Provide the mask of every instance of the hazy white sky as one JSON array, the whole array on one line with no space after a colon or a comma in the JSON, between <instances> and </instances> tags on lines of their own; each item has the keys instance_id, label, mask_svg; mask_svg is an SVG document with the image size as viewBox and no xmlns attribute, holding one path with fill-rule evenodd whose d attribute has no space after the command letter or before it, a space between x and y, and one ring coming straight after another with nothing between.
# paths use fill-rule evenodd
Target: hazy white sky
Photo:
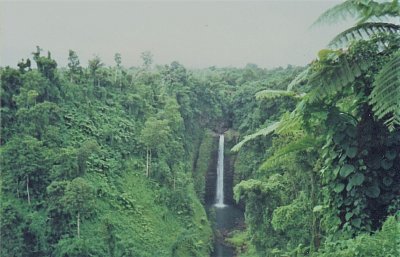
<instances>
[{"instance_id":1,"label":"hazy white sky","mask_svg":"<svg viewBox=\"0 0 400 257\"><path fill-rule=\"evenodd\" d=\"M87 65L87 61L95 54L99 55L106 64L114 65L113 57L116 52L122 53L123 65L128 66L141 65L140 53L148 50L153 53L155 64L166 64L176 60L188 67L231 66L241 67L250 62L268 68L290 64L305 65L315 58L316 54L339 32L343 30L344 26L327 26L310 29L311 25L321 13L339 2L326 0L312 1L295 0L291 1L161 1L126 1L122 2L108 1L99 2L95 1L17 1L0 1L0 66L10 65L15 67L19 60L28 58L38 45L45 50L50 50L54 59L62 66L67 65L68 49L76 50L83 65Z\"/></svg>"}]
</instances>

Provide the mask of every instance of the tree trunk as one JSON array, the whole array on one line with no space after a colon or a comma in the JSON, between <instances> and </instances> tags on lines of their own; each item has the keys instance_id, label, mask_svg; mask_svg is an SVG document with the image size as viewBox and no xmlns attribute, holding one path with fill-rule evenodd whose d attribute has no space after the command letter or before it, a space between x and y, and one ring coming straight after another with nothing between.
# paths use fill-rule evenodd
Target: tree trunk
<instances>
[{"instance_id":1,"label":"tree trunk","mask_svg":"<svg viewBox=\"0 0 400 257\"><path fill-rule=\"evenodd\" d=\"M149 150L147 147L146 154L146 177L149 177Z\"/></svg>"},{"instance_id":2,"label":"tree trunk","mask_svg":"<svg viewBox=\"0 0 400 257\"><path fill-rule=\"evenodd\" d=\"M29 185L29 176L27 176L26 186L27 192L28 203L30 206L31 202L30 198Z\"/></svg>"},{"instance_id":3,"label":"tree trunk","mask_svg":"<svg viewBox=\"0 0 400 257\"><path fill-rule=\"evenodd\" d=\"M314 212L312 214L312 239L311 252L314 252L318 250L320 245L319 221L319 219L318 214ZM313 170L311 169L310 177L311 183L311 203L313 207L316 206L317 203L316 178Z\"/></svg>"},{"instance_id":4,"label":"tree trunk","mask_svg":"<svg viewBox=\"0 0 400 257\"><path fill-rule=\"evenodd\" d=\"M20 196L19 189L20 183L18 179L16 190L17 194L17 197L19 200Z\"/></svg>"},{"instance_id":5,"label":"tree trunk","mask_svg":"<svg viewBox=\"0 0 400 257\"><path fill-rule=\"evenodd\" d=\"M80 237L80 213L78 210L77 219L77 235L79 239Z\"/></svg>"},{"instance_id":6,"label":"tree trunk","mask_svg":"<svg viewBox=\"0 0 400 257\"><path fill-rule=\"evenodd\" d=\"M149 153L150 153L149 160L149 177L151 173L151 165L152 153L150 148Z\"/></svg>"}]
</instances>

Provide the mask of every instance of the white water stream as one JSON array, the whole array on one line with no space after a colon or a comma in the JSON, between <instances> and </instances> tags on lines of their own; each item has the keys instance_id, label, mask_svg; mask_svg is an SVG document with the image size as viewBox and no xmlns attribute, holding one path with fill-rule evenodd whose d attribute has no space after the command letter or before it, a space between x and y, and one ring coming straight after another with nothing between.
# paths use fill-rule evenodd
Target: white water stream
<instances>
[{"instance_id":1,"label":"white water stream","mask_svg":"<svg viewBox=\"0 0 400 257\"><path fill-rule=\"evenodd\" d=\"M226 206L224 203L224 136L222 133L219 138L218 158L217 167L217 178L216 193L215 206L219 208L222 208Z\"/></svg>"}]
</instances>

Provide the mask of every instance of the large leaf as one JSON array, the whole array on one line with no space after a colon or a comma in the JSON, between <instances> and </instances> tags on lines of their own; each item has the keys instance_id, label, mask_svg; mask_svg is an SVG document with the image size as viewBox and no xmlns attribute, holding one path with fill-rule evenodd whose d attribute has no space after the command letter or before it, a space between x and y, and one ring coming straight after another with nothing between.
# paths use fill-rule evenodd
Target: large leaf
<instances>
[{"instance_id":1,"label":"large leaf","mask_svg":"<svg viewBox=\"0 0 400 257\"><path fill-rule=\"evenodd\" d=\"M355 147L348 147L346 150L346 155L350 158L354 158L357 154L357 148Z\"/></svg>"},{"instance_id":2,"label":"large leaf","mask_svg":"<svg viewBox=\"0 0 400 257\"><path fill-rule=\"evenodd\" d=\"M346 177L350 174L355 170L354 166L349 164L346 164L342 166L340 170L340 174L342 177Z\"/></svg>"},{"instance_id":3,"label":"large leaf","mask_svg":"<svg viewBox=\"0 0 400 257\"><path fill-rule=\"evenodd\" d=\"M378 185L374 185L369 187L368 187L366 191L366 195L371 198L377 198L380 194L380 189Z\"/></svg>"},{"instance_id":4,"label":"large leaf","mask_svg":"<svg viewBox=\"0 0 400 257\"><path fill-rule=\"evenodd\" d=\"M383 183L384 185L389 187L393 182L393 179L390 177L384 177L383 179Z\"/></svg>"},{"instance_id":5,"label":"large leaf","mask_svg":"<svg viewBox=\"0 0 400 257\"><path fill-rule=\"evenodd\" d=\"M339 193L343 191L345 187L346 186L342 183L337 183L339 184L336 184L333 190L337 193Z\"/></svg>"},{"instance_id":6,"label":"large leaf","mask_svg":"<svg viewBox=\"0 0 400 257\"><path fill-rule=\"evenodd\" d=\"M357 173L353 175L352 175L349 180L349 183L353 186L358 186L362 184L364 180L364 175L361 173Z\"/></svg>"}]
</instances>

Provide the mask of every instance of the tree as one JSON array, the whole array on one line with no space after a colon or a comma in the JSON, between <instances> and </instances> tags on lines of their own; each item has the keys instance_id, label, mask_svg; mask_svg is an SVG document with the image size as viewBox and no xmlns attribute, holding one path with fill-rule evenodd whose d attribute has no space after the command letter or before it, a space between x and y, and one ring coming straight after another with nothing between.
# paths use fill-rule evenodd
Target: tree
<instances>
[{"instance_id":1,"label":"tree","mask_svg":"<svg viewBox=\"0 0 400 257\"><path fill-rule=\"evenodd\" d=\"M78 177L71 181L67 186L65 190L65 193L61 200L66 209L72 214L76 216L77 233L77 237L80 238L80 227L81 219L86 217L92 214L92 209L94 205L94 191L91 185L86 182L84 178Z\"/></svg>"},{"instance_id":2,"label":"tree","mask_svg":"<svg viewBox=\"0 0 400 257\"><path fill-rule=\"evenodd\" d=\"M19 62L17 66L19 67L20 72L24 73L26 68L28 68L29 72L31 69L31 62L29 58L28 58L25 63L24 59L21 60L21 62Z\"/></svg>"},{"instance_id":3,"label":"tree","mask_svg":"<svg viewBox=\"0 0 400 257\"><path fill-rule=\"evenodd\" d=\"M152 150L159 151L164 149L170 134L170 128L167 120L159 120L151 116L145 123L145 125L141 132L141 141L145 144L146 148L146 176L149 177L150 175L151 158L152 154Z\"/></svg>"},{"instance_id":4,"label":"tree","mask_svg":"<svg viewBox=\"0 0 400 257\"><path fill-rule=\"evenodd\" d=\"M82 175L86 172L87 166L87 162L90 155L94 153L98 153L100 150L100 148L98 144L95 140L86 140L80 147L77 152L77 161L80 175L81 174Z\"/></svg>"},{"instance_id":5,"label":"tree","mask_svg":"<svg viewBox=\"0 0 400 257\"><path fill-rule=\"evenodd\" d=\"M143 63L142 65L145 70L149 70L150 69L152 64L153 64L153 55L150 51L146 51L141 53L141 56Z\"/></svg>"},{"instance_id":6,"label":"tree","mask_svg":"<svg viewBox=\"0 0 400 257\"><path fill-rule=\"evenodd\" d=\"M100 81L97 77L97 73L100 68L104 65L101 60L99 56L95 55L90 61L89 59L88 67L93 80L93 85L96 86L96 81L98 86L100 85Z\"/></svg>"},{"instance_id":7,"label":"tree","mask_svg":"<svg viewBox=\"0 0 400 257\"><path fill-rule=\"evenodd\" d=\"M56 71L57 65L56 61L51 58L51 54L49 51L47 57L43 56L40 55L42 50L38 45L37 47L37 51L32 53L33 54L33 58L36 63L38 69L45 77L51 81L53 81L56 77Z\"/></svg>"},{"instance_id":8,"label":"tree","mask_svg":"<svg viewBox=\"0 0 400 257\"><path fill-rule=\"evenodd\" d=\"M46 163L45 153L42 142L28 135L21 136L14 136L1 151L2 158L1 159L2 172L4 179L3 189L18 198L24 197L30 206L34 198L40 199L45 193L45 188L48 181L48 175L46 171L48 167Z\"/></svg>"},{"instance_id":9,"label":"tree","mask_svg":"<svg viewBox=\"0 0 400 257\"><path fill-rule=\"evenodd\" d=\"M122 87L121 68L122 58L120 53L116 53L114 56L115 64L116 62L115 76L114 83L117 83L117 80L119 80L119 86L122 92Z\"/></svg>"},{"instance_id":10,"label":"tree","mask_svg":"<svg viewBox=\"0 0 400 257\"><path fill-rule=\"evenodd\" d=\"M73 82L77 82L78 80L82 75L82 68L80 65L79 57L78 56L75 51L71 50L69 50L68 64L70 80L71 84Z\"/></svg>"},{"instance_id":11,"label":"tree","mask_svg":"<svg viewBox=\"0 0 400 257\"><path fill-rule=\"evenodd\" d=\"M20 91L23 81L22 82L21 72L15 69L9 68L11 67L7 67L1 70L1 78L0 76L1 82L1 107L7 107L13 109L17 108L16 107L14 96L18 95Z\"/></svg>"},{"instance_id":12,"label":"tree","mask_svg":"<svg viewBox=\"0 0 400 257\"><path fill-rule=\"evenodd\" d=\"M118 69L119 67L120 69L122 61L121 54L119 53L115 53L114 58L115 61Z\"/></svg>"}]
</instances>

